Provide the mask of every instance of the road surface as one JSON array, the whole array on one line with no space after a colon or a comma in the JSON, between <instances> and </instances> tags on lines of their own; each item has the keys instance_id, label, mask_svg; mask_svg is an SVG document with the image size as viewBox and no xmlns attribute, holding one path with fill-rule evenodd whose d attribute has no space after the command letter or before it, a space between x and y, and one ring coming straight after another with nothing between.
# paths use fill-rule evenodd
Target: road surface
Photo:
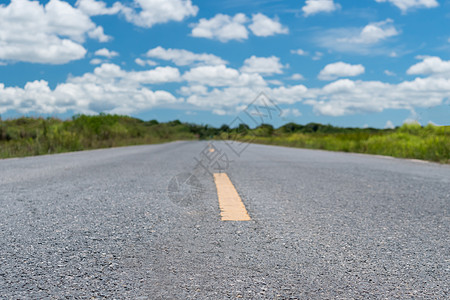
<instances>
[{"instance_id":1,"label":"road surface","mask_svg":"<svg viewBox=\"0 0 450 300\"><path fill-rule=\"evenodd\" d=\"M373 156L256 145L238 149L223 142L175 142L167 144L118 148L16 159L0 160L0 299L86 298L147 299L226 299L233 298L256 299L368 299L449 298L450 258L449 250L450 166ZM237 194L250 219L246 221L223 221L218 200L218 189L223 199ZM228 187L218 187L220 178L235 189L236 194ZM212 173L225 173L226 177Z\"/></svg>"}]
</instances>

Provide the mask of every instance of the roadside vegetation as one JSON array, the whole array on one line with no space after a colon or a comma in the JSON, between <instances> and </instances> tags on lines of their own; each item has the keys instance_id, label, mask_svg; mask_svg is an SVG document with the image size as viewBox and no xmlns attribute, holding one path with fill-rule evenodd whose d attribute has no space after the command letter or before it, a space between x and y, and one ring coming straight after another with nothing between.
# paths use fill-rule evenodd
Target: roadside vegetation
<instances>
[{"instance_id":1,"label":"roadside vegetation","mask_svg":"<svg viewBox=\"0 0 450 300\"><path fill-rule=\"evenodd\" d=\"M313 123L305 125L290 123L278 128L265 124L253 129L243 124L235 128L224 125L219 128L176 121L161 123L154 120L150 121L144 121L126 116L100 114L95 116L78 115L69 120L62 120L55 118L33 118L25 117L8 120L0 120L0 158L17 157L93 149L133 145L161 143L178 140L221 139L228 139L246 141L256 143L315 149L385 155L403 158L413 158L445 163L450 163L450 126L438 126L428 125L423 127L418 124L406 124L395 129L377 129L343 128Z\"/></svg>"},{"instance_id":2,"label":"roadside vegetation","mask_svg":"<svg viewBox=\"0 0 450 300\"><path fill-rule=\"evenodd\" d=\"M241 139L256 143L315 149L372 154L390 156L401 158L410 158L433 161L443 163L450 163L450 126L435 126L430 124L424 127L418 124L405 124L394 129L384 129L384 130L369 128L365 129L355 128L339 128L328 125L314 124L309 124L304 126L291 123L274 130L270 125L263 125L253 130L248 130L246 134L241 135Z\"/></svg>"}]
</instances>

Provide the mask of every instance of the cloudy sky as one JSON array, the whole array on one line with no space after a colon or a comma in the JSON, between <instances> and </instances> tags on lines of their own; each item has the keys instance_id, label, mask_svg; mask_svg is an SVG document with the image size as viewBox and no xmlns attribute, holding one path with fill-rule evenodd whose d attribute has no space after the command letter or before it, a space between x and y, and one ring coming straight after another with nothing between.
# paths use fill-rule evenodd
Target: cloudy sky
<instances>
[{"instance_id":1,"label":"cloudy sky","mask_svg":"<svg viewBox=\"0 0 450 300\"><path fill-rule=\"evenodd\" d=\"M450 0L261 0L257 1L243 0L213 1L209 0L141 0L113 1L81 0L68 1L58 0L42 1L15 0L0 2L0 113L3 118L23 115L68 117L78 113L94 114L100 112L132 115L143 119L174 120L219 125L229 122L262 91L276 102L283 112L279 119L273 120L275 126L292 121L299 123L317 122L343 126L368 126L381 128L400 125L405 121L416 120L423 124L430 122L441 125L450 125Z\"/></svg>"}]
</instances>

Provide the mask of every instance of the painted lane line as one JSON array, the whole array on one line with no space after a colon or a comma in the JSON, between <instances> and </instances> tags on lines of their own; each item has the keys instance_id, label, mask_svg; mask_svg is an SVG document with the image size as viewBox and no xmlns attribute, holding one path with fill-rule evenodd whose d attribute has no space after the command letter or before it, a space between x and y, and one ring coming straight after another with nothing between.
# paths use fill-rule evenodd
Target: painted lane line
<instances>
[{"instance_id":1,"label":"painted lane line","mask_svg":"<svg viewBox=\"0 0 450 300\"><path fill-rule=\"evenodd\" d=\"M218 197L221 214L221 221L250 221L251 219L239 195L231 181L226 173L215 173L214 178L217 190Z\"/></svg>"}]
</instances>

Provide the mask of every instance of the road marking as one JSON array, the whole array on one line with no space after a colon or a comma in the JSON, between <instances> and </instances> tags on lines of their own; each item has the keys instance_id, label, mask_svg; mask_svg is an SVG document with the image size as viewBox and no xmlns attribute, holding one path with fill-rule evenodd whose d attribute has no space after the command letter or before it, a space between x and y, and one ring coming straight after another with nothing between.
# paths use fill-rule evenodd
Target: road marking
<instances>
[{"instance_id":1,"label":"road marking","mask_svg":"<svg viewBox=\"0 0 450 300\"><path fill-rule=\"evenodd\" d=\"M217 190L218 197L221 213L221 217L222 221L250 221L251 219L240 197L231 181L226 173L215 173L214 178Z\"/></svg>"}]
</instances>

